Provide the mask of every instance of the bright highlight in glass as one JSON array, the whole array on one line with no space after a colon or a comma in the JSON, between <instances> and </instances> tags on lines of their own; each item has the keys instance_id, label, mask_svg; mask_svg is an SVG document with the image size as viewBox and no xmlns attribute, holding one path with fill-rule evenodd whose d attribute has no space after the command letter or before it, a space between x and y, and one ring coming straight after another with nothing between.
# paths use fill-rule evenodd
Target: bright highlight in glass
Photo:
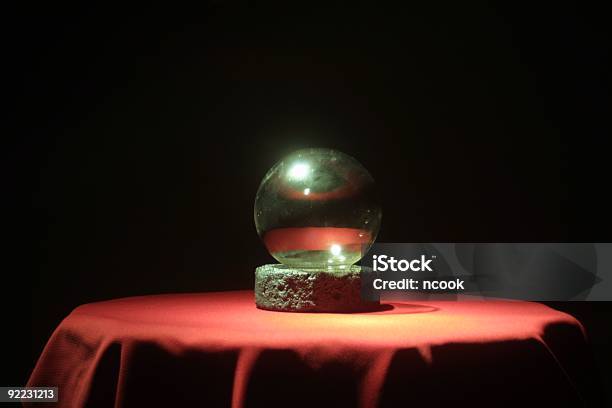
<instances>
[{"instance_id":1,"label":"bright highlight in glass","mask_svg":"<svg viewBox=\"0 0 612 408\"><path fill-rule=\"evenodd\" d=\"M305 179L308 175L310 171L310 167L308 164L302 163L296 163L290 169L288 174L289 178L296 181L300 181Z\"/></svg>"}]
</instances>

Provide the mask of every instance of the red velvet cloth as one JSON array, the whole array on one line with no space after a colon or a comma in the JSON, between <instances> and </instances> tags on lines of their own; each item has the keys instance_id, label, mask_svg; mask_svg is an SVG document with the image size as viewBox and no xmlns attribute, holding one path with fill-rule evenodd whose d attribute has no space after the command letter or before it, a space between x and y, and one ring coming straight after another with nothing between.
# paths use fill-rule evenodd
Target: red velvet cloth
<instances>
[{"instance_id":1,"label":"red velvet cloth","mask_svg":"<svg viewBox=\"0 0 612 408\"><path fill-rule=\"evenodd\" d=\"M144 296L87 304L76 308L55 330L32 373L28 386L59 386L59 407L131 406L359 406L363 407L426 404L431 406L463 402L472 405L489 405L574 403L581 404L590 398L590 382L587 349L581 325L572 317L537 303L509 301L455 302L420 302L416 305L392 304L392 309L373 313L345 314L283 313L260 310L255 307L252 292L235 292Z\"/></svg>"}]
</instances>

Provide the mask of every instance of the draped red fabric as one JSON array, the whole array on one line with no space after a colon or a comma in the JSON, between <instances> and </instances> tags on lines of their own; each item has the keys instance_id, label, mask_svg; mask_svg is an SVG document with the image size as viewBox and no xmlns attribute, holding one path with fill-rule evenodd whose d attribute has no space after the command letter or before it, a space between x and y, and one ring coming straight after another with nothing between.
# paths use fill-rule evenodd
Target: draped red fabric
<instances>
[{"instance_id":1,"label":"draped red fabric","mask_svg":"<svg viewBox=\"0 0 612 408\"><path fill-rule=\"evenodd\" d=\"M473 406L583 404L593 397L593 381L587 344L580 323L572 317L537 303L512 301L394 303L385 311L352 314L310 313L283 313L260 310L255 307L252 292L232 292L144 296L87 304L77 308L63 320L48 342L33 371L27 386L59 386L59 407L206 406L353 406L364 407L424 404L432 406L468 403Z\"/></svg>"}]
</instances>

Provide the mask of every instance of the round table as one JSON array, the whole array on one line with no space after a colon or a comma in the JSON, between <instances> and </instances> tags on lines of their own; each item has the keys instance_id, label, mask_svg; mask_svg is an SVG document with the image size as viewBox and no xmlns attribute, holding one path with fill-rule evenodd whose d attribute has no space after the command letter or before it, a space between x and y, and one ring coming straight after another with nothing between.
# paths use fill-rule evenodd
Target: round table
<instances>
[{"instance_id":1,"label":"round table","mask_svg":"<svg viewBox=\"0 0 612 408\"><path fill-rule=\"evenodd\" d=\"M585 337L580 323L572 317L538 303L513 301L500 301L392 303L379 312L349 314L272 312L256 309L251 291L159 295L127 298L82 305L63 320L48 342L33 371L27 386L59 386L59 407L134 406L358 406L363 407L426 404L432 406L468 402L472 405L583 404L593 397L592 371Z\"/></svg>"}]
</instances>

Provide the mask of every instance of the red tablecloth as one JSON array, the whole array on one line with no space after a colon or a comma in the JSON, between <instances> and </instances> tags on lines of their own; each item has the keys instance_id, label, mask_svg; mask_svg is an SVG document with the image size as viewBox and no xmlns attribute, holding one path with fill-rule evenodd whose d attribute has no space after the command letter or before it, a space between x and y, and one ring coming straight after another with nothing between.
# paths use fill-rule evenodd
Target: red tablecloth
<instances>
[{"instance_id":1,"label":"red tablecloth","mask_svg":"<svg viewBox=\"0 0 612 408\"><path fill-rule=\"evenodd\" d=\"M59 386L59 407L132 406L360 406L364 407L424 403L430 406L460 402L472 405L551 404L581 404L592 396L588 353L581 325L572 317L537 303L523 302L420 302L416 305L393 304L391 310L373 313L347 314L280 313L255 309L252 292L238 292L162 295L128 298L83 305L75 309L54 332L31 375L28 386Z\"/></svg>"}]
</instances>

